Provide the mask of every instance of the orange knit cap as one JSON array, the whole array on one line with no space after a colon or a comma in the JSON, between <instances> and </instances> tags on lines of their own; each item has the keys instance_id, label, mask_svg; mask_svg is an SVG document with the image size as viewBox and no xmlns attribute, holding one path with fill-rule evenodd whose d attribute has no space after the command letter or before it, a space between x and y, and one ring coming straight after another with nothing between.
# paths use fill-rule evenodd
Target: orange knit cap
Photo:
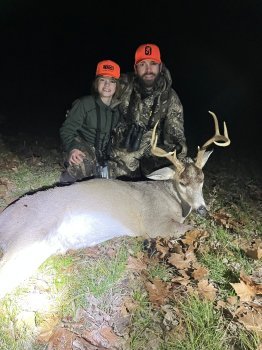
<instances>
[{"instance_id":1,"label":"orange knit cap","mask_svg":"<svg viewBox=\"0 0 262 350\"><path fill-rule=\"evenodd\" d=\"M149 60L154 61L158 63L161 63L161 58L160 51L158 46L154 44L143 44L138 47L135 54L135 64L136 64L143 60Z\"/></svg>"},{"instance_id":2,"label":"orange knit cap","mask_svg":"<svg viewBox=\"0 0 262 350\"><path fill-rule=\"evenodd\" d=\"M119 79L120 75L120 68L118 64L113 61L109 60L102 60L104 61L100 61L97 65L96 74L96 76L105 76L112 77L116 79Z\"/></svg>"}]
</instances>

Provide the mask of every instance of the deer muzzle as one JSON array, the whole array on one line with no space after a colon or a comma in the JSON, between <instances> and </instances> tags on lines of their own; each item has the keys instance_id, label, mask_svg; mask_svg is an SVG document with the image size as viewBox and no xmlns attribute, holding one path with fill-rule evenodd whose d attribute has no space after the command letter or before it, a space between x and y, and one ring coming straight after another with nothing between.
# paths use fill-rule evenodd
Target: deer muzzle
<instances>
[{"instance_id":1,"label":"deer muzzle","mask_svg":"<svg viewBox=\"0 0 262 350\"><path fill-rule=\"evenodd\" d=\"M209 213L208 212L205 206L203 205L202 204L199 208L198 207L196 211L199 215L203 216L205 216Z\"/></svg>"}]
</instances>

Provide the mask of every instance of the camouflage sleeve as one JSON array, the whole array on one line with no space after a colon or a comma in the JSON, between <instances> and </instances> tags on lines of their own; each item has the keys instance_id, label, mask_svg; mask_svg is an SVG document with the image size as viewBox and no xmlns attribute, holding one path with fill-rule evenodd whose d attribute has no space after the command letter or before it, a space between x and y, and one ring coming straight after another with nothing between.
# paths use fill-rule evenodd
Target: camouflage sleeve
<instances>
[{"instance_id":1,"label":"camouflage sleeve","mask_svg":"<svg viewBox=\"0 0 262 350\"><path fill-rule=\"evenodd\" d=\"M125 143L126 135L128 130L128 126L126 122L124 120L120 120L120 121L114 129L112 133L112 149L119 148L123 148Z\"/></svg>"},{"instance_id":2,"label":"camouflage sleeve","mask_svg":"<svg viewBox=\"0 0 262 350\"><path fill-rule=\"evenodd\" d=\"M163 133L164 143L168 151L173 151L176 147L178 155L178 158L184 158L187 154L187 149L186 140L184 132L184 120L183 107L180 100L178 96L174 90L172 90L171 96L168 103L169 103L166 120L165 120Z\"/></svg>"},{"instance_id":3,"label":"camouflage sleeve","mask_svg":"<svg viewBox=\"0 0 262 350\"><path fill-rule=\"evenodd\" d=\"M119 98L121 102L119 106L120 119L114 131L113 140L113 148L123 148L125 143L126 138L128 133L131 121L128 115L128 108L130 100L130 96L132 91L133 83L132 84L133 75L131 74L121 74L120 81L120 96Z\"/></svg>"}]
</instances>

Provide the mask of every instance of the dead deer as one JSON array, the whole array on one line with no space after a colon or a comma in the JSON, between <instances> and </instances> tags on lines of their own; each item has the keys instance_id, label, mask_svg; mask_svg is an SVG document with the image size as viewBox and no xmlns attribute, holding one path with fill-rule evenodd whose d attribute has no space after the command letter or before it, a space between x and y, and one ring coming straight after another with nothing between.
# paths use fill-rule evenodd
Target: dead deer
<instances>
[{"instance_id":1,"label":"dead deer","mask_svg":"<svg viewBox=\"0 0 262 350\"><path fill-rule=\"evenodd\" d=\"M119 180L95 179L80 182L67 186L54 188L24 196L6 208L0 215L0 258L2 254L0 265L0 297L3 297L26 279L51 255L64 253L70 249L77 249L95 245L115 237L124 236L136 236L149 237L166 236L179 237L192 227L184 224L185 219L191 211L195 210L201 214L206 213L206 207L202 192L204 177L202 169L213 151L205 151L212 142L219 146L228 146L230 142L226 126L224 122L224 135L220 135L217 118L214 113L210 112L214 119L215 125L215 135L200 148L195 161L190 163L184 163L178 160L175 151L167 153L157 146L156 127L155 125L151 143L153 154L159 157L167 157L173 165L151 173L147 178L160 181L127 182Z\"/></svg>"}]
</instances>

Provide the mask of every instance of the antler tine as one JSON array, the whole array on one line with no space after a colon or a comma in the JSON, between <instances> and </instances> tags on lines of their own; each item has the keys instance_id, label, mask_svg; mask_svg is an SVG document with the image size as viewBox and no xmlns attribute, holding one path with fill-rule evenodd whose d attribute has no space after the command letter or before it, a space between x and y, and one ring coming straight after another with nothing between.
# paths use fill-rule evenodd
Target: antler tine
<instances>
[{"instance_id":1,"label":"antler tine","mask_svg":"<svg viewBox=\"0 0 262 350\"><path fill-rule=\"evenodd\" d=\"M170 160L171 163L174 164L178 172L182 172L184 169L185 168L183 164L177 159L176 154L176 148L174 151L168 152L165 151L159 147L156 146L158 138L158 137L156 134L156 129L159 122L159 121L154 125L151 141L151 153L154 155L158 157L165 157Z\"/></svg>"},{"instance_id":2,"label":"antler tine","mask_svg":"<svg viewBox=\"0 0 262 350\"><path fill-rule=\"evenodd\" d=\"M222 143L220 143L216 141L214 141L214 145L215 144L219 146L224 147L228 146L231 142L231 141L228 136L228 133L226 124L225 122L223 123L224 127L224 137L223 135L219 135L221 136L221 140L219 141L225 141Z\"/></svg>"},{"instance_id":3,"label":"antler tine","mask_svg":"<svg viewBox=\"0 0 262 350\"><path fill-rule=\"evenodd\" d=\"M225 121L223 124L224 126L224 135L221 135L219 129L218 121L216 116L214 112L208 111L212 116L214 120L215 126L215 132L214 136L207 141L206 141L202 147L198 147L198 153L196 158L195 165L201 169L203 166L203 158L206 150L209 145L213 143L217 145L218 146L224 147L228 146L231 142L228 136L228 133Z\"/></svg>"},{"instance_id":4,"label":"antler tine","mask_svg":"<svg viewBox=\"0 0 262 350\"><path fill-rule=\"evenodd\" d=\"M166 152L162 149L156 146L158 139L158 135L156 135L156 129L159 122L159 120L155 125L153 129L153 131L151 141L151 145L152 147L151 152L155 155L159 157L163 157L172 156L174 152L173 151L169 152Z\"/></svg>"},{"instance_id":5,"label":"antler tine","mask_svg":"<svg viewBox=\"0 0 262 350\"><path fill-rule=\"evenodd\" d=\"M204 143L204 144L201 148L201 150L206 149L210 144L214 143L218 146L220 146L224 147L228 146L231 142L228 136L228 133L225 121L224 124L224 135L221 135L219 129L218 121L216 116L214 112L208 111L212 116L214 120L215 126L215 132L214 136ZM220 142L222 141L223 143Z\"/></svg>"}]
</instances>

